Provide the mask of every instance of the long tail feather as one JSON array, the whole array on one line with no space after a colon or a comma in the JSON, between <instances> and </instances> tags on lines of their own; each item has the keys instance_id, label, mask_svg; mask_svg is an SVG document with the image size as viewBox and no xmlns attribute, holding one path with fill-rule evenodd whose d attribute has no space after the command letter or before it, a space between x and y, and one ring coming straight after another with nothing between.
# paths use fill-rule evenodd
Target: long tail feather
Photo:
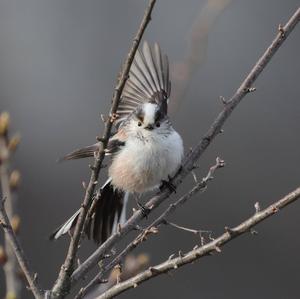
<instances>
[{"instance_id":1,"label":"long tail feather","mask_svg":"<svg viewBox=\"0 0 300 299\"><path fill-rule=\"evenodd\" d=\"M111 234L113 230L115 219L119 222L120 217L122 213L123 208L124 192L114 189L111 184L107 184L101 191L101 195L97 203L96 203L94 215L94 220L92 224L91 236L97 244L103 243Z\"/></svg>"},{"instance_id":2,"label":"long tail feather","mask_svg":"<svg viewBox=\"0 0 300 299\"><path fill-rule=\"evenodd\" d=\"M65 234L71 231L74 227L75 225L80 212L80 209L79 209L63 224L56 229L49 237L50 240L55 240L59 238Z\"/></svg>"},{"instance_id":3,"label":"long tail feather","mask_svg":"<svg viewBox=\"0 0 300 299\"><path fill-rule=\"evenodd\" d=\"M91 219L87 219L87 223L85 232L88 237L93 239L97 244L103 243L111 234L116 229L117 225L120 221L125 222L126 212L126 203L128 199L128 195L126 195L124 200L124 193L121 191L115 190L110 183L109 179L104 185L101 190L101 195L97 202L93 206L93 211L89 214ZM55 240L59 238L69 232L72 233L72 230L75 226L80 212L80 208L77 212L71 216L66 222L59 227L50 235L49 240Z\"/></svg>"}]
</instances>

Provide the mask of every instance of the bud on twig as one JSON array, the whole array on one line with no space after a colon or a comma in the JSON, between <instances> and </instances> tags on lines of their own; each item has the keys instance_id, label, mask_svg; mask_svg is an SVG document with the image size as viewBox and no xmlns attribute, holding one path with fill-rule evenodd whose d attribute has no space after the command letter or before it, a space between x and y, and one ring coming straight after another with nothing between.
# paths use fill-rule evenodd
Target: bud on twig
<instances>
[{"instance_id":1,"label":"bud on twig","mask_svg":"<svg viewBox=\"0 0 300 299\"><path fill-rule=\"evenodd\" d=\"M0 265L4 265L7 261L7 256L3 246L1 244L0 247Z\"/></svg>"},{"instance_id":2,"label":"bud on twig","mask_svg":"<svg viewBox=\"0 0 300 299\"><path fill-rule=\"evenodd\" d=\"M20 142L21 138L19 134L17 134L13 136L9 141L8 145L8 149L12 152L14 152L15 151L17 147Z\"/></svg>"},{"instance_id":3,"label":"bud on twig","mask_svg":"<svg viewBox=\"0 0 300 299\"><path fill-rule=\"evenodd\" d=\"M9 180L9 184L11 189L14 190L18 188L20 184L21 179L21 175L19 171L17 170L13 170L11 174Z\"/></svg>"},{"instance_id":4,"label":"bud on twig","mask_svg":"<svg viewBox=\"0 0 300 299\"><path fill-rule=\"evenodd\" d=\"M8 112L2 112L0 115L0 135L5 135L7 132L9 126L10 120L10 116Z\"/></svg>"},{"instance_id":5,"label":"bud on twig","mask_svg":"<svg viewBox=\"0 0 300 299\"><path fill-rule=\"evenodd\" d=\"M11 220L11 225L14 232L16 235L19 232L21 221L20 217L18 215L14 215Z\"/></svg>"},{"instance_id":6,"label":"bud on twig","mask_svg":"<svg viewBox=\"0 0 300 299\"><path fill-rule=\"evenodd\" d=\"M119 264L117 264L113 269L110 275L110 279L115 282L118 283L120 282L120 278L122 271L121 265Z\"/></svg>"}]
</instances>

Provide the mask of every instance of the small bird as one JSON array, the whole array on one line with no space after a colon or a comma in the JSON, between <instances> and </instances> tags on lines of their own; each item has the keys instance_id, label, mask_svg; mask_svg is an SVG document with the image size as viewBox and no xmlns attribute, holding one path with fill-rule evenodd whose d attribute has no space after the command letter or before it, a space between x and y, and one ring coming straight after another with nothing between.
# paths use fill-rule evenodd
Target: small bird
<instances>
[{"instance_id":1,"label":"small bird","mask_svg":"<svg viewBox=\"0 0 300 299\"><path fill-rule=\"evenodd\" d=\"M112 158L108 170L108 179L100 189L100 194L92 206L93 210L88 215L86 231L89 237L93 238L96 243L103 243L116 228L118 223L126 222L126 206L129 194L133 194L137 197L145 192L153 190L158 187L164 182L168 185L169 178L180 166L183 156L183 144L181 136L175 131L167 115L168 105L171 89L171 83L169 77L169 69L168 56L162 55L159 45L155 43L153 49L144 41L142 49L137 51L129 73L129 77L124 87L117 112L117 117L114 123L117 132L109 140L105 153ZM62 159L67 160L92 157L99 147L99 143L98 143L73 151ZM55 231L50 238L56 239L68 232L74 227L80 211L79 209L75 214Z\"/></svg>"}]
</instances>

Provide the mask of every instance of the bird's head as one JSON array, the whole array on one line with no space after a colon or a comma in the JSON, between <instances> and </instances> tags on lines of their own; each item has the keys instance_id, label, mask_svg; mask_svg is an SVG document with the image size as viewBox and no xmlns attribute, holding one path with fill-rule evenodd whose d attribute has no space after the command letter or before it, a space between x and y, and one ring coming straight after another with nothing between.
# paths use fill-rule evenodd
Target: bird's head
<instances>
[{"instance_id":1,"label":"bird's head","mask_svg":"<svg viewBox=\"0 0 300 299\"><path fill-rule=\"evenodd\" d=\"M146 103L137 109L133 114L132 121L132 125L136 127L136 131L137 130L145 134L153 132L161 132L169 128L170 124L167 116L163 109L157 104L155 103Z\"/></svg>"}]
</instances>

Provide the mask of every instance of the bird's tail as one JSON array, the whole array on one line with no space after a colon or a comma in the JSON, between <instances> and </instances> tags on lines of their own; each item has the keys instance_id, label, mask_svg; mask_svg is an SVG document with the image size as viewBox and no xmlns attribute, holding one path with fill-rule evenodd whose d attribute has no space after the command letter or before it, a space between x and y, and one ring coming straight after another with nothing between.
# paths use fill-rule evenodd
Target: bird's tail
<instances>
[{"instance_id":1,"label":"bird's tail","mask_svg":"<svg viewBox=\"0 0 300 299\"><path fill-rule=\"evenodd\" d=\"M123 223L126 219L126 205L128 197L128 194L116 189L114 189L109 180L101 189L101 193L99 198L92 205L91 210L88 214L85 232L88 238L92 238L97 244L103 243L111 234L116 231L118 223ZM80 213L80 208L76 213L71 216L66 222L59 227L51 234L50 238L51 240L60 238L60 237L68 232L72 233L79 215Z\"/></svg>"}]
</instances>

